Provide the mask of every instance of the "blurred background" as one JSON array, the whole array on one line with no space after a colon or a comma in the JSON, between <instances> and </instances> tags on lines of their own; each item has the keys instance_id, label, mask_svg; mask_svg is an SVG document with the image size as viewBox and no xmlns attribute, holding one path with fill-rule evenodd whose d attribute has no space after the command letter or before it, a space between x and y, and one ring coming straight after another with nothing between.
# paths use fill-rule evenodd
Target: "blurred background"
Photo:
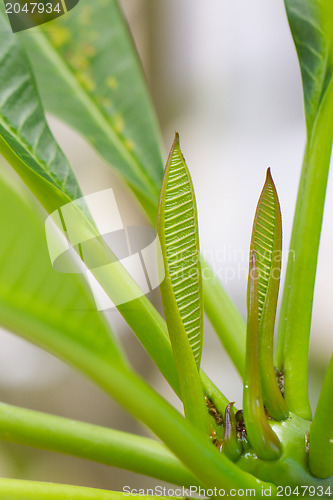
<instances>
[{"instance_id":1,"label":"blurred background","mask_svg":"<svg viewBox=\"0 0 333 500\"><path fill-rule=\"evenodd\" d=\"M249 245L256 204L265 179L266 169L270 167L279 194L283 220L284 250L283 271L285 271L294 208L305 140L305 132L300 74L295 51L286 18L283 1L254 0L249 3L242 0L123 0L122 4L136 42L160 124L165 147L165 159L176 130L180 133L182 148L193 178L198 206L201 249L244 316ZM142 427L80 375L49 355L6 332L1 332L0 369L1 400L11 403L120 429L148 433ZM1 475L117 489L128 483L134 487L152 486L157 481L80 460L12 445L0 444ZM332 262L333 232L331 221L333 210L333 186L329 182L316 285L311 345L310 376L311 402L314 409L319 393L320 387L333 347L333 318L331 314L333 266ZM138 224L145 224L144 218L127 189L77 134L50 116L50 126L76 172L86 194L110 187L114 187L122 215ZM203 367L229 399L241 407L242 391L240 379L206 320ZM116 310L110 310L108 315L135 367L148 381L178 407L178 403ZM155 291L149 297L160 307L159 293Z\"/></svg>"}]
</instances>

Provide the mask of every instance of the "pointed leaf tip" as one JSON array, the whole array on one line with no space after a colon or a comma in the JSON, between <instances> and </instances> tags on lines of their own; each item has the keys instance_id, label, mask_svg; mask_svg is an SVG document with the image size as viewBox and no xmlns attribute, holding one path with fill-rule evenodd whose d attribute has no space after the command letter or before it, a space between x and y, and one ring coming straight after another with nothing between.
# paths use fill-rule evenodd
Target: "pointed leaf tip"
<instances>
[{"instance_id":1,"label":"pointed leaf tip","mask_svg":"<svg viewBox=\"0 0 333 500\"><path fill-rule=\"evenodd\" d=\"M255 250L258 275L259 303L258 304L260 322L264 307L266 302L271 302L269 293L273 293L274 297L279 288L279 276L281 264L282 238L282 227L280 207L276 190L271 174L270 168L267 168L266 180L258 202L253 226L251 242L251 252ZM269 313L273 313L275 319L274 302L271 305ZM273 292L269 290L273 287Z\"/></svg>"},{"instance_id":2,"label":"pointed leaf tip","mask_svg":"<svg viewBox=\"0 0 333 500\"><path fill-rule=\"evenodd\" d=\"M161 245L165 272L165 278L160 286L163 308L175 358L186 416L201 429L209 428L209 421L204 402L199 373L202 348L203 326L203 307L202 284L197 217L195 197L191 178L179 145L179 135L176 133L165 171L162 186L158 211L157 229Z\"/></svg>"},{"instance_id":3,"label":"pointed leaf tip","mask_svg":"<svg viewBox=\"0 0 333 500\"><path fill-rule=\"evenodd\" d=\"M225 410L224 429L224 434L223 445L222 449L225 454L231 461L236 462L240 457L242 453L242 446L240 442L237 437L237 424L235 416L233 412L233 408L234 402L230 402L227 406Z\"/></svg>"}]
</instances>

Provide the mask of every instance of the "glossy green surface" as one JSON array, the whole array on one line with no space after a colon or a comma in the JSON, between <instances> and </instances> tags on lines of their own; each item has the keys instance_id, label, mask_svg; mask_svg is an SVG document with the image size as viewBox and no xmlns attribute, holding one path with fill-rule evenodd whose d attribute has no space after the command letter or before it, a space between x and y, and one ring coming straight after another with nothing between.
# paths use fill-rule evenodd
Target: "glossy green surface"
<instances>
[{"instance_id":1,"label":"glossy green surface","mask_svg":"<svg viewBox=\"0 0 333 500\"><path fill-rule=\"evenodd\" d=\"M314 477L310 472L308 466L307 440L310 428L310 422L307 421L291 413L287 420L281 422L271 423L271 427L277 435L281 443L282 449L282 453L279 459L273 462L260 460L253 452L246 452L237 463L239 467L264 480L269 478L269 480L280 486L289 486L293 488L297 486L313 486L326 488L331 486L331 496L333 496L333 477L324 480Z\"/></svg>"}]
</instances>

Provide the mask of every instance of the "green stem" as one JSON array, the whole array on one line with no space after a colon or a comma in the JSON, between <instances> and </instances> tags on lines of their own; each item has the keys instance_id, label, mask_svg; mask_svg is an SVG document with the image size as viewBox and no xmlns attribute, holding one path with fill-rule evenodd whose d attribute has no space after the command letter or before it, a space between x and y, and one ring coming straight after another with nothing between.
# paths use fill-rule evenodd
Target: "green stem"
<instances>
[{"instance_id":1,"label":"green stem","mask_svg":"<svg viewBox=\"0 0 333 500\"><path fill-rule=\"evenodd\" d=\"M286 277L283 296L276 349L276 365L284 372L285 392L285 400L290 411L303 418L311 420L312 416L308 396L308 356L314 286L327 180L332 146L333 128L333 79L331 81L314 124L311 138L307 144L301 177L292 233Z\"/></svg>"},{"instance_id":2,"label":"green stem","mask_svg":"<svg viewBox=\"0 0 333 500\"><path fill-rule=\"evenodd\" d=\"M221 413L223 416L225 409L229 403L227 399L219 390L215 385L201 369L200 374L202 382L202 387L205 393L205 395L209 397L213 402L215 406Z\"/></svg>"},{"instance_id":3,"label":"green stem","mask_svg":"<svg viewBox=\"0 0 333 500\"><path fill-rule=\"evenodd\" d=\"M333 426L332 411L333 389L333 355L332 357L325 378L316 410L310 429L309 443L310 447L309 452L309 465L311 473L318 478L327 478L333 475Z\"/></svg>"},{"instance_id":4,"label":"green stem","mask_svg":"<svg viewBox=\"0 0 333 500\"><path fill-rule=\"evenodd\" d=\"M95 359L88 353L89 359L82 359L84 354L80 352L80 357L86 368L90 365L90 377L94 380L124 408L148 426L184 464L197 478L206 487L216 487L228 489L238 487L253 488L259 491L263 483L251 476L238 470L236 466L228 461L211 443L209 438L203 435L188 422L168 403L148 385L132 372L123 370Z\"/></svg>"},{"instance_id":5,"label":"green stem","mask_svg":"<svg viewBox=\"0 0 333 500\"><path fill-rule=\"evenodd\" d=\"M97 489L74 486L46 483L9 479L0 479L0 496L2 500L123 500L126 498L133 498L137 495L130 495L120 492L116 492ZM147 495L139 498L152 500L157 497ZM166 500L172 497L158 497Z\"/></svg>"},{"instance_id":6,"label":"green stem","mask_svg":"<svg viewBox=\"0 0 333 500\"><path fill-rule=\"evenodd\" d=\"M205 311L218 336L241 376L244 374L245 358L246 330L245 323L243 319L209 265L205 261L201 256L202 275L203 279L204 301Z\"/></svg>"},{"instance_id":7,"label":"green stem","mask_svg":"<svg viewBox=\"0 0 333 500\"><path fill-rule=\"evenodd\" d=\"M179 461L164 445L151 439L124 432L109 429L98 426L47 414L0 403L0 439L6 441L70 455L104 464L110 466L121 468L152 477L171 483L187 486L198 485L197 481Z\"/></svg>"}]
</instances>

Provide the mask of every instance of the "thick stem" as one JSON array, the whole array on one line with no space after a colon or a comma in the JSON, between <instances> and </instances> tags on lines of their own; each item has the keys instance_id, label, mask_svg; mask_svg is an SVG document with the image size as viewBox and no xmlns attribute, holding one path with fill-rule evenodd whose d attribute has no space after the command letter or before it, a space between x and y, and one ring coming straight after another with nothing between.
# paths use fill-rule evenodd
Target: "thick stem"
<instances>
[{"instance_id":1,"label":"thick stem","mask_svg":"<svg viewBox=\"0 0 333 500\"><path fill-rule=\"evenodd\" d=\"M285 390L285 400L290 411L310 421L312 416L308 396L308 356L314 286L325 197L332 145L333 129L333 80L331 80L313 128L311 138L307 144L298 195L290 247L288 263L281 310L276 351L276 365L284 372Z\"/></svg>"},{"instance_id":2,"label":"thick stem","mask_svg":"<svg viewBox=\"0 0 333 500\"><path fill-rule=\"evenodd\" d=\"M136 435L47 414L0 403L0 439L6 441L70 455L115 467L121 468L152 477L171 483L188 486L198 484L198 482L169 450L162 444L154 440Z\"/></svg>"},{"instance_id":3,"label":"thick stem","mask_svg":"<svg viewBox=\"0 0 333 500\"><path fill-rule=\"evenodd\" d=\"M327 372L316 410L310 430L309 441L309 467L313 475L319 478L327 478L333 475L333 421L332 416L333 384L333 355Z\"/></svg>"}]
</instances>

